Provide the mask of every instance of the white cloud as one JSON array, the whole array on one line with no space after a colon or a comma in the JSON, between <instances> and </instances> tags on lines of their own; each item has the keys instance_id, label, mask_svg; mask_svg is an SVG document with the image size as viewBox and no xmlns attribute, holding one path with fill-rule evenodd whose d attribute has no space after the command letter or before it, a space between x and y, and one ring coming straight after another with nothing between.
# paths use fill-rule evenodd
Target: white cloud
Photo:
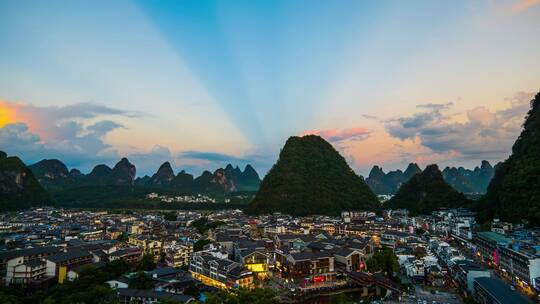
<instances>
[{"instance_id":1,"label":"white cloud","mask_svg":"<svg viewBox=\"0 0 540 304\"><path fill-rule=\"evenodd\" d=\"M510 100L511 106L507 109L496 111L491 111L484 107L477 107L466 111L467 120L463 122L456 121L453 116L445 112L453 104L421 106L419 108L427 108L427 112L416 113L412 116L399 118L386 122L386 129L390 135L399 139L416 141L436 154L469 160L479 160L483 159L494 160L502 160L508 156L513 143L519 135L525 114L529 108L529 102L534 94L520 92Z\"/></svg>"}]
</instances>

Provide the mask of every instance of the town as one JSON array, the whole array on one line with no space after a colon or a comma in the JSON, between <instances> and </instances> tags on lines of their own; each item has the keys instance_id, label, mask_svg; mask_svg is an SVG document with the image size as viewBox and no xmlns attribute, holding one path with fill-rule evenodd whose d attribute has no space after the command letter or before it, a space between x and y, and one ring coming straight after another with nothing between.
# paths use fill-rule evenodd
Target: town
<instances>
[{"instance_id":1,"label":"town","mask_svg":"<svg viewBox=\"0 0 540 304\"><path fill-rule=\"evenodd\" d=\"M294 217L277 213L269 215L248 216L239 210L207 211L95 211L42 207L1 214L0 229L3 242L0 248L0 266L3 286L19 290L28 296L70 284L100 269L108 274L102 283L121 303L174 303L205 302L211 294L264 289L282 303L312 303L338 295L354 295L355 299L375 300L387 303L530 303L538 301L540 273L540 228L527 225L515 225L497 220L481 226L475 223L475 213L465 209L440 209L429 215L411 216L407 210L385 210L382 215L363 211L345 211L338 217L322 216Z\"/></svg>"}]
</instances>

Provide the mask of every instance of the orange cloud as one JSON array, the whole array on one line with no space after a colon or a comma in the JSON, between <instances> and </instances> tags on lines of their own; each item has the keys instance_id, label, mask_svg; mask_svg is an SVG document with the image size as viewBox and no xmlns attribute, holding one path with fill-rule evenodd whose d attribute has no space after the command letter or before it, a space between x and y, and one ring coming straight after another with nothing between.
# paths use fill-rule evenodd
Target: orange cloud
<instances>
[{"instance_id":1,"label":"orange cloud","mask_svg":"<svg viewBox=\"0 0 540 304\"><path fill-rule=\"evenodd\" d=\"M533 7L539 4L540 4L540 0L521 0L519 1L511 7L512 12L517 13L524 11Z\"/></svg>"},{"instance_id":2,"label":"orange cloud","mask_svg":"<svg viewBox=\"0 0 540 304\"><path fill-rule=\"evenodd\" d=\"M335 142L347 140L363 140L369 137L371 131L365 128L355 127L356 128L338 129L317 130L307 131L301 135L318 135L332 142Z\"/></svg>"},{"instance_id":3,"label":"orange cloud","mask_svg":"<svg viewBox=\"0 0 540 304\"><path fill-rule=\"evenodd\" d=\"M0 101L0 128L3 127L8 124L16 122L16 108L2 101Z\"/></svg>"}]
</instances>

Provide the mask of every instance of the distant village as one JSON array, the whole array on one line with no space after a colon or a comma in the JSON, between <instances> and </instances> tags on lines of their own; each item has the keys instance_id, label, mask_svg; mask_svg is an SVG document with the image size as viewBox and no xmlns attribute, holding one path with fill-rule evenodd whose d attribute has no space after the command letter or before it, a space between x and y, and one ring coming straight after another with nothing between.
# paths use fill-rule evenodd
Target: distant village
<instances>
[{"instance_id":1,"label":"distant village","mask_svg":"<svg viewBox=\"0 0 540 304\"><path fill-rule=\"evenodd\" d=\"M172 196L168 195L161 195L157 193L153 192L146 195L146 199L153 199L168 203L178 202L181 203L216 203L216 199L204 194L190 195L176 195ZM230 202L230 198L225 200L226 203Z\"/></svg>"},{"instance_id":2,"label":"distant village","mask_svg":"<svg viewBox=\"0 0 540 304\"><path fill-rule=\"evenodd\" d=\"M119 261L139 270L128 271L106 281L106 285L115 292L120 303L158 303L165 300L186 303L204 300L205 293L262 287L274 290L280 302L297 302L340 290L355 291L365 298L397 303L461 303L468 298L480 303L531 303L538 300L540 289L540 229L493 220L488 228L476 224L474 212L464 209L443 209L426 216L411 216L407 210L386 210L382 216L363 211L345 211L338 217L320 216L296 217L280 214L253 217L244 215L240 210L216 211L178 211L162 212L152 211L114 212L40 208L0 215L0 230L2 242L0 249L0 266L3 286L22 287L30 293L75 280L91 267L98 269ZM171 198L176 201L213 200L203 196ZM150 283L145 289L135 283L142 274ZM151 194L149 198L162 200L168 197ZM141 269L138 265L149 261L152 266Z\"/></svg>"}]
</instances>

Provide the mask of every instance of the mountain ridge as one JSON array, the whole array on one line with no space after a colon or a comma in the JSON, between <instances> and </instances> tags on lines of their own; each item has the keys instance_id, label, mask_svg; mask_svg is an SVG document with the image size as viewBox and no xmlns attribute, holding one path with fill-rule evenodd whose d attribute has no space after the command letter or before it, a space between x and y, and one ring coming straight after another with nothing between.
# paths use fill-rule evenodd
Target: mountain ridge
<instances>
[{"instance_id":1,"label":"mountain ridge","mask_svg":"<svg viewBox=\"0 0 540 304\"><path fill-rule=\"evenodd\" d=\"M206 171L196 178L182 170L176 176L169 162L164 162L152 176L136 177L136 167L125 156L111 168L104 164L97 164L87 175L74 168L70 170L58 159L45 159L29 166L39 181L48 190L56 194L60 193L64 190L82 187L93 187L116 186L123 187L127 189L135 187L159 190L174 193L224 193L240 191L256 191L260 182L259 176L251 165L247 165L244 171L229 164L224 168L218 168L213 173Z\"/></svg>"},{"instance_id":2,"label":"mountain ridge","mask_svg":"<svg viewBox=\"0 0 540 304\"><path fill-rule=\"evenodd\" d=\"M396 193L401 185L408 180L417 173L421 172L420 167L415 163L410 163L407 167L405 171L398 170L389 171L388 173L384 173L383 169L376 165L372 168L369 174L367 179L365 180L367 184L375 194L392 194Z\"/></svg>"},{"instance_id":3,"label":"mountain ridge","mask_svg":"<svg viewBox=\"0 0 540 304\"><path fill-rule=\"evenodd\" d=\"M473 169L467 169L463 167L445 167L442 171L443 178L452 187L462 193L467 194L482 194L486 192L489 182L493 176L495 169L488 161L483 160L480 166L477 166ZM422 171L416 163L410 163L405 171L395 170L385 173L383 169L377 165L372 168L366 180L366 182L377 195L382 194L395 194L403 183L407 181L414 175Z\"/></svg>"},{"instance_id":4,"label":"mountain ridge","mask_svg":"<svg viewBox=\"0 0 540 304\"><path fill-rule=\"evenodd\" d=\"M413 215L418 214L426 214L443 207L453 208L466 206L470 203L463 194L457 191L444 181L442 173L436 164L432 164L427 166L422 172L416 174L408 181L403 184L395 195L390 199L385 207L393 209L408 209Z\"/></svg>"}]
</instances>

